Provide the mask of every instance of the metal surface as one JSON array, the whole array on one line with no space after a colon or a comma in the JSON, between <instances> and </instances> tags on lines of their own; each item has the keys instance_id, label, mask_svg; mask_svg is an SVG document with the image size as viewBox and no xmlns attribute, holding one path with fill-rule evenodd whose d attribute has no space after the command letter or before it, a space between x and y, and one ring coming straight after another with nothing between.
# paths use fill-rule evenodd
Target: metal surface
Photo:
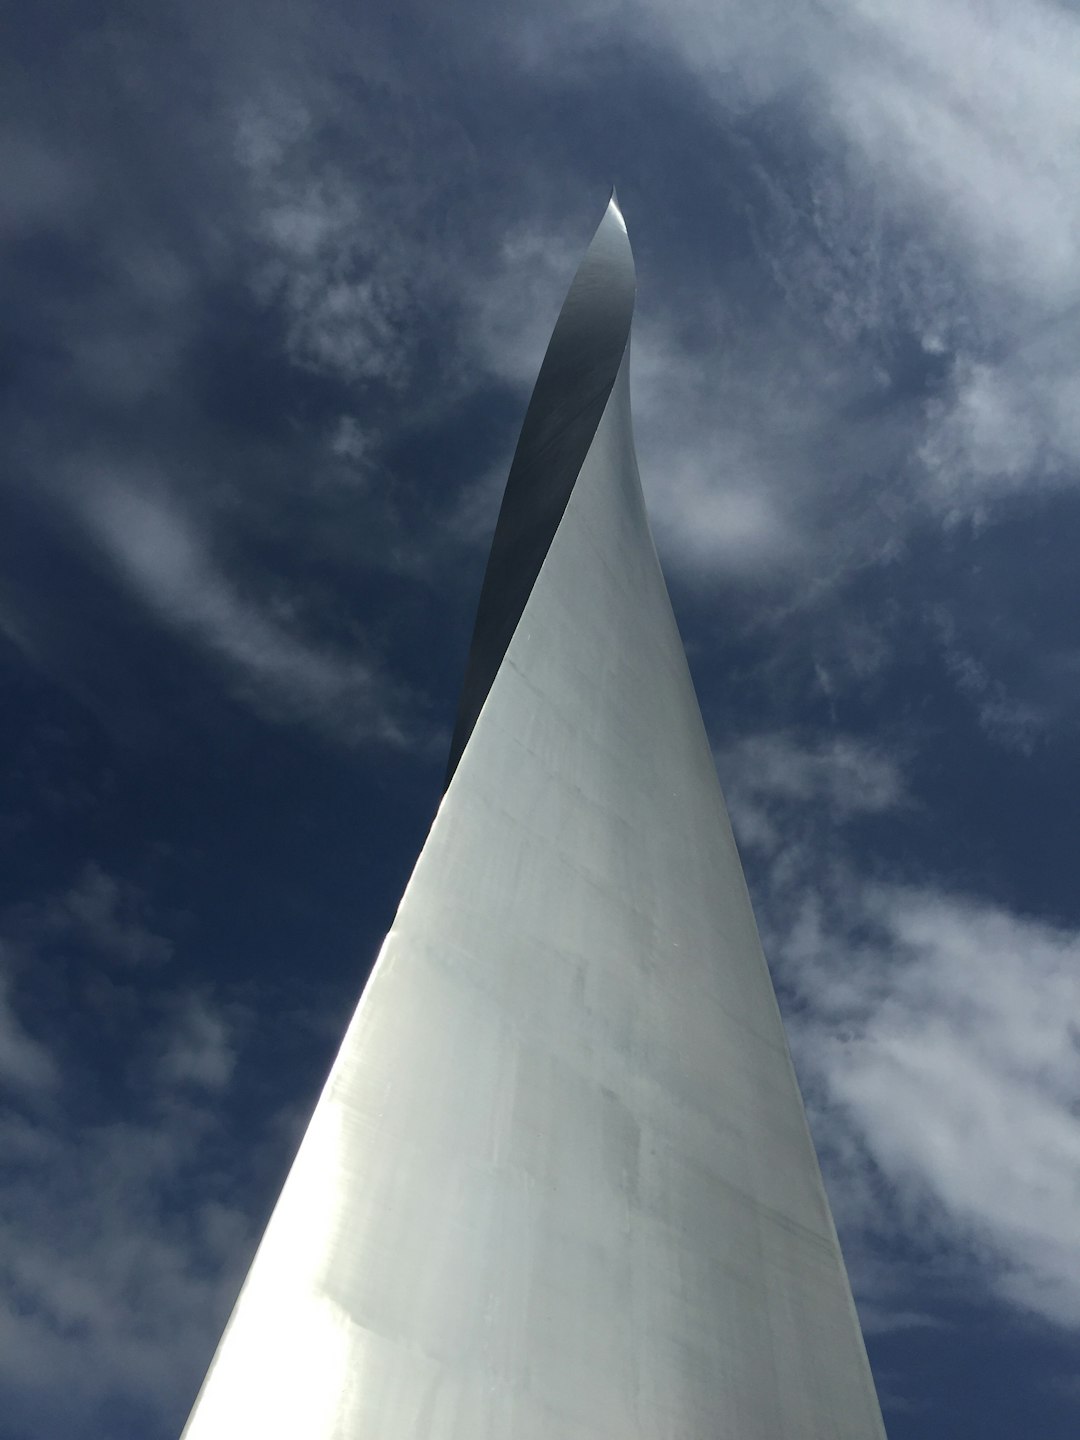
<instances>
[{"instance_id":1,"label":"metal surface","mask_svg":"<svg viewBox=\"0 0 1080 1440\"><path fill-rule=\"evenodd\" d=\"M648 529L632 445L625 349L569 498L536 506L549 532L528 597L483 696L442 803L185 1431L188 1440L404 1440L868 1440L885 1434L849 1288L691 679ZM631 261L619 215L610 207L600 232L619 277ZM588 344L588 305L574 323ZM592 292L606 302L601 266Z\"/></svg>"},{"instance_id":2,"label":"metal surface","mask_svg":"<svg viewBox=\"0 0 1080 1440\"><path fill-rule=\"evenodd\" d=\"M607 213L582 260L560 312L529 403L507 481L483 583L450 752L446 784L451 779L511 639L557 529L614 384L628 342L634 306L635 272L626 230L614 193Z\"/></svg>"}]
</instances>

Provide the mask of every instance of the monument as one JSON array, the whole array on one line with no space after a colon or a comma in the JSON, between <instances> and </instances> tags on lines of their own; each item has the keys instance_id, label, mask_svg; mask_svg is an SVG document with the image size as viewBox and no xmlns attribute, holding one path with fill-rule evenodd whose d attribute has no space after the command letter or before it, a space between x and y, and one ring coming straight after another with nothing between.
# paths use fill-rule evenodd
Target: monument
<instances>
[{"instance_id":1,"label":"monument","mask_svg":"<svg viewBox=\"0 0 1080 1440\"><path fill-rule=\"evenodd\" d=\"M614 196L567 295L525 417L487 567L442 801L183 1434L187 1440L879 1440L884 1428L855 1309L692 681L649 530L632 440L628 371L635 268Z\"/></svg>"}]
</instances>

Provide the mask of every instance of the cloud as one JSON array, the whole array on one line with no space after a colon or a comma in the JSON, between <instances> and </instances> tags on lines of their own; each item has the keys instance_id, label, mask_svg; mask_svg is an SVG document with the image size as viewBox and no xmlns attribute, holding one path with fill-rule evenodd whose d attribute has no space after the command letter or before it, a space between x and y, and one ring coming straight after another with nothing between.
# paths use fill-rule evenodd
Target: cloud
<instances>
[{"instance_id":1,"label":"cloud","mask_svg":"<svg viewBox=\"0 0 1080 1440\"><path fill-rule=\"evenodd\" d=\"M503 230L490 273L470 276L467 296L463 308L468 318L470 347L476 364L498 381L515 385L526 398L532 388L563 301L589 238L546 227L534 220L526 224L515 218ZM599 223L602 213L598 203L595 223Z\"/></svg>"},{"instance_id":2,"label":"cloud","mask_svg":"<svg viewBox=\"0 0 1080 1440\"><path fill-rule=\"evenodd\" d=\"M1034 301L1055 307L1077 296L1080 202L1073 182L1076 146L1080 140L1080 24L1075 16L1037 0L1020 7L969 0L876 4L852 0L833 8L851 41L827 75L832 112L845 133L860 145L888 182L902 184L967 255L985 284L1002 284Z\"/></svg>"},{"instance_id":3,"label":"cloud","mask_svg":"<svg viewBox=\"0 0 1080 1440\"><path fill-rule=\"evenodd\" d=\"M5 1434L23 1437L44 1432L95 1437L118 1396L152 1434L163 1417L176 1423L193 1397L208 1345L238 1284L240 1267L253 1246L251 1221L215 1174L214 1153L222 1135L209 1110L192 1103L163 1105L160 1093L151 1118L36 1127L9 1117L0 1122L0 1141L6 1158L0 1239L0 1380L5 1393ZM196 1169L201 1177L199 1198L178 1200Z\"/></svg>"},{"instance_id":4,"label":"cloud","mask_svg":"<svg viewBox=\"0 0 1080 1440\"><path fill-rule=\"evenodd\" d=\"M838 161L835 142L842 138L874 176L877 195L892 208L913 208L987 287L1002 286L1053 307L1077 292L1080 203L1073 180L1080 125L1080 18L1042 0L1016 7L1001 0L911 0L832 0L824 5L707 5L691 0L660 6L644 0L630 9L639 31L675 53L725 114L738 114L783 98L796 104ZM863 262L870 268L877 257L867 252Z\"/></svg>"},{"instance_id":5,"label":"cloud","mask_svg":"<svg viewBox=\"0 0 1080 1440\"><path fill-rule=\"evenodd\" d=\"M4 945L0 941L0 1082L22 1095L32 1097L55 1088L58 1078L57 1068L47 1047L32 1036L17 1015L12 993L12 978L8 971L8 960Z\"/></svg>"},{"instance_id":6,"label":"cloud","mask_svg":"<svg viewBox=\"0 0 1080 1440\"><path fill-rule=\"evenodd\" d=\"M654 307L638 317L632 349L632 381L637 449L660 547L696 574L704 570L744 578L766 575L775 581L795 564L806 565L813 537L798 525L799 494L805 481L806 455L821 415L810 392L793 385L791 395L779 396L787 378L775 366L776 349L752 341L743 345L737 366L728 348L730 318L719 313L692 338L673 333L671 316Z\"/></svg>"},{"instance_id":7,"label":"cloud","mask_svg":"<svg viewBox=\"0 0 1080 1440\"><path fill-rule=\"evenodd\" d=\"M936 633L946 667L961 694L972 705L983 732L998 744L1030 754L1036 741L1049 730L1051 717L1048 707L1011 692L1001 680L993 674L986 664L963 645L953 616L943 606L931 611L931 622Z\"/></svg>"},{"instance_id":8,"label":"cloud","mask_svg":"<svg viewBox=\"0 0 1080 1440\"><path fill-rule=\"evenodd\" d=\"M205 995L190 992L179 1005L167 1043L162 1052L158 1066L158 1075L163 1085L177 1084L198 1086L208 1091L221 1090L230 1080L237 1055L230 1029L219 1009L210 1003Z\"/></svg>"},{"instance_id":9,"label":"cloud","mask_svg":"<svg viewBox=\"0 0 1080 1440\"><path fill-rule=\"evenodd\" d=\"M44 928L51 933L74 933L82 943L88 943L101 954L126 966L163 963L171 957L173 948L170 941L153 930L147 922L145 898L137 888L110 875L93 862L87 862L70 890L48 907L43 919Z\"/></svg>"},{"instance_id":10,"label":"cloud","mask_svg":"<svg viewBox=\"0 0 1080 1440\"><path fill-rule=\"evenodd\" d=\"M856 816L894 811L911 804L899 759L867 740L851 735L830 736L802 744L793 735L761 733L748 736L716 753L717 769L724 783L726 800L741 843L771 852L783 844L783 822L793 809L801 816L818 816L824 826L844 822Z\"/></svg>"},{"instance_id":11,"label":"cloud","mask_svg":"<svg viewBox=\"0 0 1080 1440\"><path fill-rule=\"evenodd\" d=\"M347 169L328 152L323 126L302 99L277 98L272 105L245 104L235 120L235 153L249 182L252 233L256 248L251 274L252 288L261 305L277 308L284 315L287 352L296 364L353 382L374 380L400 387L408 371L415 332L408 320L415 277L389 227L403 218L397 213L376 219L361 167Z\"/></svg>"},{"instance_id":12,"label":"cloud","mask_svg":"<svg viewBox=\"0 0 1080 1440\"><path fill-rule=\"evenodd\" d=\"M271 718L310 721L345 739L404 743L405 732L397 715L401 692L370 665L304 639L293 622L243 596L215 566L205 537L162 493L116 480L104 480L86 487L77 500L85 524L138 596L167 623L191 637L224 664L235 692Z\"/></svg>"},{"instance_id":13,"label":"cloud","mask_svg":"<svg viewBox=\"0 0 1080 1440\"><path fill-rule=\"evenodd\" d=\"M534 24L516 45L517 62L532 73L586 70L616 37L670 58L710 104L718 140L724 141L730 229L749 210L762 264L805 329L801 346L819 351L803 369L781 330L771 327L772 375L754 352L764 315L706 356L683 395L700 390L702 375L722 375L728 344L746 375L745 406L721 391L707 427L686 425L688 406L675 398L672 424L656 453L689 457L686 482L655 494L675 552L727 568L740 554L783 566L792 542L817 550L837 529L866 556L881 539L873 530L850 532L848 487L836 488L815 456L827 427L834 448L852 433L852 401L859 386L869 415L875 371L882 381L878 425L863 425L851 454L832 455L834 474L867 477L904 471L920 508L937 517L971 513L1031 487L1075 486L1080 469L1077 395L1080 391L1080 196L1075 183L1075 156L1080 145L1080 15L1039 0L1018 7L999 0L843 0L793 5L642 1L628 6L599 3L566 11L549 28ZM898 342L913 343L948 382L924 407L891 393L904 380L889 357ZM697 276L696 304L708 314L716 294L732 295L745 276L726 267ZM811 516L789 503L809 472L819 481ZM790 429L797 443L762 454L762 440ZM649 384L662 386L672 353L665 345ZM689 355L685 342L675 348L675 373L686 375ZM1048 326L1057 333L1050 348L1041 340Z\"/></svg>"},{"instance_id":14,"label":"cloud","mask_svg":"<svg viewBox=\"0 0 1080 1440\"><path fill-rule=\"evenodd\" d=\"M19 1440L47 1432L91 1440L104 1433L175 1433L192 1398L256 1240L252 1209L266 1204L259 1173L269 1152L273 1169L280 1163L280 1112L244 1118L244 1144L238 1144L234 1066L246 1012L241 1002L163 971L143 969L138 987L126 980L116 1032L107 1031L101 988L115 987L115 955L102 955L102 940L130 953L133 931L116 927L117 896L134 896L134 887L89 865L63 903L80 921L62 932L71 966L57 959L56 903L49 900L21 913L17 944L0 943L0 1081L13 1101L0 1112L0 1383L5 1396L3 1434ZM16 971L27 993L44 980L53 1001L48 1041L31 1037L16 1013Z\"/></svg>"},{"instance_id":15,"label":"cloud","mask_svg":"<svg viewBox=\"0 0 1080 1440\"><path fill-rule=\"evenodd\" d=\"M1005 359L991 362L966 359L957 363L947 392L928 406L926 430L917 454L928 479L927 497L946 517L971 513L981 517L1004 498L1043 495L1056 488L1076 485L1080 472L1080 370L1075 358L1080 347L1080 311L1074 305L1050 326L1035 327L1032 336L1015 346Z\"/></svg>"},{"instance_id":16,"label":"cloud","mask_svg":"<svg viewBox=\"0 0 1080 1440\"><path fill-rule=\"evenodd\" d=\"M968 1260L972 1274L1010 1301L1059 1323L1080 1328L1080 1270L1075 1241L1075 1198L1080 1181L1080 1123L1075 1102L1080 1084L1080 935L1040 920L1014 915L986 901L931 889L863 885L841 931L804 920L784 964L814 1008L811 1032L799 1045L803 1060L812 1055L834 1109L831 1121L851 1128L869 1159L887 1181L891 1208L915 1243L925 1250L943 1243ZM875 942L852 944L854 926L873 928Z\"/></svg>"},{"instance_id":17,"label":"cloud","mask_svg":"<svg viewBox=\"0 0 1080 1440\"><path fill-rule=\"evenodd\" d=\"M748 736L719 763L737 765L743 778L735 782L750 794L772 799L826 805L833 818L845 819L854 815L891 811L906 802L905 784L899 761L869 741L852 735L829 736L810 745L799 745L792 737L778 733Z\"/></svg>"},{"instance_id":18,"label":"cloud","mask_svg":"<svg viewBox=\"0 0 1080 1440\"><path fill-rule=\"evenodd\" d=\"M748 737L717 757L739 838L749 857L758 913L854 1281L876 1329L935 1322L933 1303L947 1275L953 1294L985 1291L1059 1325L1080 1329L1080 1268L1075 1245L1075 1202L1080 1176L1080 933L1049 919L1011 912L994 900L957 891L938 879L912 883L891 879L882 858L855 846L860 816L912 813L901 762L886 750L845 736L803 740L769 734Z\"/></svg>"}]
</instances>

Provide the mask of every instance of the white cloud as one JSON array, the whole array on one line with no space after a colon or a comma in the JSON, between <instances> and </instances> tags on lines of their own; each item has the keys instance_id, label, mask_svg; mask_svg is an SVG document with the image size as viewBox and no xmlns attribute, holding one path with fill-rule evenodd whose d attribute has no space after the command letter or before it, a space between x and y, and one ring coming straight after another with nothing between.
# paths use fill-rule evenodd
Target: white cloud
<instances>
[{"instance_id":1,"label":"white cloud","mask_svg":"<svg viewBox=\"0 0 1080 1440\"><path fill-rule=\"evenodd\" d=\"M307 720L354 741L371 738L400 743L404 734L394 715L397 699L396 689L369 665L308 641L266 607L246 598L215 568L205 537L158 491L111 479L84 486L76 501L84 521L139 596L169 623L191 635L224 662L237 692L273 718Z\"/></svg>"},{"instance_id":2,"label":"white cloud","mask_svg":"<svg viewBox=\"0 0 1080 1440\"><path fill-rule=\"evenodd\" d=\"M137 888L110 875L93 862L86 862L72 887L52 904L43 918L46 928L53 933L69 932L93 946L98 952L127 966L163 963L172 955L172 943L153 930L146 919L144 898Z\"/></svg>"},{"instance_id":3,"label":"white cloud","mask_svg":"<svg viewBox=\"0 0 1080 1440\"><path fill-rule=\"evenodd\" d=\"M1079 290L1080 198L1075 185L1075 157L1080 139L1080 19L1040 0L1017 6L994 0L835 0L825 4L747 6L680 0L662 6L643 0L631 9L644 35L674 51L728 114L786 94L800 102L824 139L841 137L858 149L891 207L917 207L921 219L942 230L988 285L1005 285L1054 308Z\"/></svg>"},{"instance_id":4,"label":"white cloud","mask_svg":"<svg viewBox=\"0 0 1080 1440\"><path fill-rule=\"evenodd\" d=\"M876 861L852 850L846 825L859 816L910 807L900 763L887 752L842 736L799 745L788 736L751 736L717 757L741 844L765 857L755 900L766 946L785 1004L788 1030L853 1277L875 1328L934 1321L933 1300L944 1284L971 1296L981 1288L1063 1326L1080 1328L1080 1251L1076 1243L1076 1201L1080 1177L1080 934L1042 918L1012 913L991 899L960 894L941 884L901 884L870 876Z\"/></svg>"},{"instance_id":5,"label":"white cloud","mask_svg":"<svg viewBox=\"0 0 1080 1440\"><path fill-rule=\"evenodd\" d=\"M793 735L762 733L746 737L716 753L716 761L732 820L741 843L771 852L784 843L785 819L794 807L800 814L817 815L825 825L839 824L856 816L892 811L911 804L899 758L864 740L848 735L832 736L801 744Z\"/></svg>"},{"instance_id":6,"label":"white cloud","mask_svg":"<svg viewBox=\"0 0 1080 1440\"><path fill-rule=\"evenodd\" d=\"M1080 379L1080 315L1073 306L1047 333L1044 328L1002 360L990 364L968 360L958 363L948 395L928 406L926 432L917 453L928 479L925 493L931 504L948 515L984 512L1004 496L1042 493L1053 487L1076 484L1080 476Z\"/></svg>"},{"instance_id":7,"label":"white cloud","mask_svg":"<svg viewBox=\"0 0 1080 1440\"><path fill-rule=\"evenodd\" d=\"M227 1200L209 1198L218 1189L209 1167L220 1135L208 1110L175 1102L144 1122L79 1123L47 1129L9 1118L0 1121L0 1142L6 1161L0 1223L0 1384L5 1392L6 1434L56 1433L84 1438L100 1435L106 1405L118 1394L157 1421L178 1425L190 1401L254 1240L250 1218ZM201 1167L201 1198L193 1202L182 1189L196 1166Z\"/></svg>"},{"instance_id":8,"label":"white cloud","mask_svg":"<svg viewBox=\"0 0 1080 1440\"><path fill-rule=\"evenodd\" d=\"M468 318L470 343L479 366L502 382L516 384L525 396L531 391L562 303L590 237L541 229L536 222L526 227L515 221L506 230L499 245L498 268L488 275L473 275L463 308Z\"/></svg>"},{"instance_id":9,"label":"white cloud","mask_svg":"<svg viewBox=\"0 0 1080 1440\"><path fill-rule=\"evenodd\" d=\"M368 457L370 443L360 423L354 416L342 415L338 420L330 436L329 447L332 453L340 459L355 467L363 474L363 463Z\"/></svg>"},{"instance_id":10,"label":"white cloud","mask_svg":"<svg viewBox=\"0 0 1080 1440\"><path fill-rule=\"evenodd\" d=\"M870 4L865 0L851 0L834 8L854 40L826 76L834 111L845 133L862 146L888 182L905 184L970 256L986 284L1003 283L1036 302L1055 307L1076 297L1079 285L1080 201L1075 185L1075 157L1080 138L1080 23L1057 7L1032 0L1022 6L961 0L930 4L925 0Z\"/></svg>"},{"instance_id":11,"label":"white cloud","mask_svg":"<svg viewBox=\"0 0 1080 1440\"><path fill-rule=\"evenodd\" d=\"M194 1085L210 1091L219 1090L227 1084L232 1075L236 1054L230 1028L220 1010L211 1004L204 995L193 993L186 996L178 1008L169 1038L158 1063L158 1075L164 1084Z\"/></svg>"},{"instance_id":12,"label":"white cloud","mask_svg":"<svg viewBox=\"0 0 1080 1440\"><path fill-rule=\"evenodd\" d=\"M930 611L930 618L937 632L944 662L960 693L973 708L983 731L995 742L1023 753L1030 753L1037 738L1046 732L1052 719L1052 711L1045 703L1040 705L1010 691L1001 680L993 675L986 665L961 643L953 617L944 609L939 607Z\"/></svg>"},{"instance_id":13,"label":"white cloud","mask_svg":"<svg viewBox=\"0 0 1080 1440\"><path fill-rule=\"evenodd\" d=\"M1080 1328L1080 1251L1076 1243L1076 1197L1080 1189L1080 932L938 884L902 884L880 879L881 859L854 851L847 826L861 815L913 812L900 754L845 735L799 741L788 734L748 736L716 757L741 846L766 862L751 868L759 921L785 1006L788 1030L864 1319L873 1330L935 1323L935 1296L989 1292L1065 1327Z\"/></svg>"},{"instance_id":14,"label":"white cloud","mask_svg":"<svg viewBox=\"0 0 1080 1440\"><path fill-rule=\"evenodd\" d=\"M0 1386L4 1396L3 1435L63 1434L75 1440L97 1440L118 1397L147 1433L177 1433L254 1245L256 1227L246 1209L259 1186L250 1181L281 1118L265 1117L246 1127L244 1151L237 1150L231 1092L239 1005L227 1010L209 989L154 983L161 972L141 972L141 986L125 984L120 1042L102 1027L101 987L112 984L109 965L88 948L71 967L55 964L57 903L50 901L21 914L19 958L24 976L49 967L64 1002L55 1006L58 1030L47 1044L30 1036L15 1013L7 948L0 951L0 1082L16 1100L0 1114ZM102 907L96 898L79 936L95 932ZM114 919L115 895L131 888L116 881L106 895L105 913ZM77 1033L88 1017L97 1033L87 1051ZM111 1094L107 1073L118 1066L121 1085ZM82 884L81 891L101 895L102 885ZM64 949L73 952L74 938L65 931ZM103 1065L102 1045L115 1047Z\"/></svg>"},{"instance_id":15,"label":"white cloud","mask_svg":"<svg viewBox=\"0 0 1080 1440\"><path fill-rule=\"evenodd\" d=\"M545 34L535 25L518 44L519 62L531 68L582 65L619 30L676 59L711 99L718 125L733 134L762 105L784 105L810 141L807 152L791 152L796 178L763 161L757 166L762 194L753 202L764 256L793 313L832 336L839 361L898 327L920 337L926 352L956 355L956 371L949 392L930 406L923 434L914 414L900 439L926 505L939 514L965 513L1030 486L1034 473L1049 485L1075 485L1080 474L1080 319L1072 312L1080 297L1080 191L1075 182L1080 149L1080 15L1041 0L846 0L788 5L639 0L629 7L598 3L564 12ZM674 547L725 567L739 555L782 563L792 536L805 537L805 517L792 512L784 479L798 491L813 462L796 447L781 457L761 454L762 438L815 410L831 427L836 448L853 428L820 360L797 376L789 355L776 355L792 374L788 395L754 364L752 339L741 332L734 346L747 375L748 410L719 401L707 426L685 427L686 405L675 407L686 439L671 451L674 422L658 453L688 453L685 481L656 496ZM821 473L813 519L850 536L844 501ZM1053 354L1034 361L1028 347L1049 322L1061 327ZM881 470L880 437L863 436L863 473ZM723 373L723 355L698 357L706 374ZM860 463L853 456L836 456L840 476ZM687 517L705 515L700 530Z\"/></svg>"},{"instance_id":16,"label":"white cloud","mask_svg":"<svg viewBox=\"0 0 1080 1440\"><path fill-rule=\"evenodd\" d=\"M631 370L636 442L650 511L661 549L689 568L749 577L765 573L774 578L796 562L805 563L813 546L799 524L798 507L807 482L805 448L820 419L815 397L794 384L794 375L778 372L772 347L747 339L736 366L727 347L729 322L717 314L706 342L691 347L670 331L671 319L652 309L640 315L635 325ZM787 380L792 393L779 395Z\"/></svg>"},{"instance_id":17,"label":"white cloud","mask_svg":"<svg viewBox=\"0 0 1080 1440\"><path fill-rule=\"evenodd\" d=\"M948 510L975 508L1028 485L1040 471L1054 483L1075 484L1080 457L1075 400L1080 384L1076 355L1080 330L1073 310L1080 295L1080 192L1076 184L1076 155L1080 149L1080 19L1040 0L1020 6L966 1L870 4L862 2L834 6L853 42L839 47L821 82L828 94L831 118L861 150L882 192L926 235L937 236L964 275L969 294L966 322L1013 352L1002 362L962 355L950 400L931 407L928 432L921 454L931 481L926 498ZM1039 339L1048 320L1061 323L1052 354Z\"/></svg>"},{"instance_id":18,"label":"white cloud","mask_svg":"<svg viewBox=\"0 0 1080 1440\"><path fill-rule=\"evenodd\" d=\"M406 318L412 295L408 267L388 228L399 215L374 217L358 171L349 175L323 159L319 149L319 127L303 103L278 98L272 106L245 106L236 123L236 153L249 179L252 205L252 226L259 256L252 273L253 290L262 303L279 305L285 320L288 353L297 364L350 380L377 380L398 385L407 372L413 332Z\"/></svg>"},{"instance_id":19,"label":"white cloud","mask_svg":"<svg viewBox=\"0 0 1080 1440\"><path fill-rule=\"evenodd\" d=\"M892 1210L917 1246L949 1245L969 1259L975 1275L1008 1299L1060 1323L1080 1328L1080 1254L1076 1242L1076 1201L1080 1177L1080 935L981 901L928 889L859 886L845 920L874 928L875 942L852 944L851 930L803 923L785 959L784 973L813 1005L813 1017L799 1041L799 1056L823 1078L833 1109L824 1123L849 1126L888 1182Z\"/></svg>"},{"instance_id":20,"label":"white cloud","mask_svg":"<svg viewBox=\"0 0 1080 1440\"><path fill-rule=\"evenodd\" d=\"M48 1048L30 1034L17 1013L12 993L12 977L9 972L4 944L0 941L0 1083L31 1099L55 1088L59 1073Z\"/></svg>"}]
</instances>

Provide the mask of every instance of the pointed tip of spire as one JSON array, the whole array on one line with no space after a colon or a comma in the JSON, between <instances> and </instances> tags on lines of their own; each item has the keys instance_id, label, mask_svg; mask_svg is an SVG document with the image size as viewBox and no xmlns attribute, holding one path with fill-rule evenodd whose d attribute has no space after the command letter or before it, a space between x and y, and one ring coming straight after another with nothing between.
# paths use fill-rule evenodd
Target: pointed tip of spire
<instances>
[{"instance_id":1,"label":"pointed tip of spire","mask_svg":"<svg viewBox=\"0 0 1080 1440\"><path fill-rule=\"evenodd\" d=\"M451 746L446 782L449 787L541 568L622 368L633 315L636 284L632 247L614 190L566 295L533 390L510 471L485 576Z\"/></svg>"},{"instance_id":2,"label":"pointed tip of spire","mask_svg":"<svg viewBox=\"0 0 1080 1440\"><path fill-rule=\"evenodd\" d=\"M621 208L619 204L615 188L613 185L608 204L608 210L614 217L624 232L627 232L627 226Z\"/></svg>"}]
</instances>

